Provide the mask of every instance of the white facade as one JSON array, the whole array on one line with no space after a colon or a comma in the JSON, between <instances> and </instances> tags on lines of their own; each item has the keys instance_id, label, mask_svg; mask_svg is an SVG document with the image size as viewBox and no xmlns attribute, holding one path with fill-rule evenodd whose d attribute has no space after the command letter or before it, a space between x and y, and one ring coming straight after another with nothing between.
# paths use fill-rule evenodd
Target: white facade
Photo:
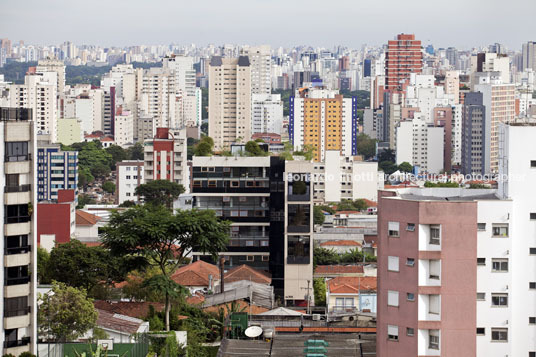
<instances>
[{"instance_id":1,"label":"white facade","mask_svg":"<svg viewBox=\"0 0 536 357\"><path fill-rule=\"evenodd\" d=\"M144 183L144 172L143 161L124 161L117 163L116 176L116 204L121 204L127 201L139 202L138 196L135 195L135 190L139 185Z\"/></svg>"},{"instance_id":2,"label":"white facade","mask_svg":"<svg viewBox=\"0 0 536 357\"><path fill-rule=\"evenodd\" d=\"M143 87L141 97L140 115L145 114L155 117L155 123L157 127L178 127L177 122L177 96L175 86L175 76L173 72L169 70L161 68L150 68L144 72L143 81Z\"/></svg>"},{"instance_id":3,"label":"white facade","mask_svg":"<svg viewBox=\"0 0 536 357\"><path fill-rule=\"evenodd\" d=\"M377 195L378 189L383 189L383 179L379 178L377 162L367 162L354 160L354 158L341 156L339 151L327 151L325 161L314 165L314 178L315 182L314 193L314 203L339 202L345 199L353 200L360 199L367 199L373 201L377 201Z\"/></svg>"},{"instance_id":4,"label":"white facade","mask_svg":"<svg viewBox=\"0 0 536 357\"><path fill-rule=\"evenodd\" d=\"M275 133L281 135L283 123L283 105L280 94L252 94L252 119L251 130L252 134L259 133Z\"/></svg>"},{"instance_id":5,"label":"white facade","mask_svg":"<svg viewBox=\"0 0 536 357\"><path fill-rule=\"evenodd\" d=\"M134 122L133 113L127 110L123 110L121 114L116 114L115 116L114 139L117 145L123 147L129 144L134 144Z\"/></svg>"},{"instance_id":6,"label":"white facade","mask_svg":"<svg viewBox=\"0 0 536 357\"><path fill-rule=\"evenodd\" d=\"M262 94L267 95L271 94L271 55L270 53L271 49L269 45L264 45L256 47L251 47L245 50L245 54L247 54L250 60L251 66L251 86L252 94Z\"/></svg>"}]
</instances>

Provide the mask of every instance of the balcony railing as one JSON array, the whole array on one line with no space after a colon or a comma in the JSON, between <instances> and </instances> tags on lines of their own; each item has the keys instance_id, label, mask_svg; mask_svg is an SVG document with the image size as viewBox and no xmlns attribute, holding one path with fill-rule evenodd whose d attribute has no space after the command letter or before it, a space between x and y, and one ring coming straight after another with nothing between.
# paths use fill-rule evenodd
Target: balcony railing
<instances>
[{"instance_id":1,"label":"balcony railing","mask_svg":"<svg viewBox=\"0 0 536 357\"><path fill-rule=\"evenodd\" d=\"M24 184L26 185L10 186L6 186L4 191L5 193L22 192L29 192L31 189L31 185L29 184Z\"/></svg>"},{"instance_id":2,"label":"balcony railing","mask_svg":"<svg viewBox=\"0 0 536 357\"><path fill-rule=\"evenodd\" d=\"M11 217L5 217L5 221L4 219L5 224L18 223L23 223L30 222L31 220L31 216L15 216Z\"/></svg>"},{"instance_id":3,"label":"balcony railing","mask_svg":"<svg viewBox=\"0 0 536 357\"><path fill-rule=\"evenodd\" d=\"M30 161L31 159L31 154L25 154L23 155L5 155L5 162L11 162Z\"/></svg>"},{"instance_id":4,"label":"balcony railing","mask_svg":"<svg viewBox=\"0 0 536 357\"><path fill-rule=\"evenodd\" d=\"M287 258L287 264L309 264L310 262L310 257L308 256L290 256L290 254Z\"/></svg>"},{"instance_id":5,"label":"balcony railing","mask_svg":"<svg viewBox=\"0 0 536 357\"><path fill-rule=\"evenodd\" d=\"M27 253L31 251L31 246L29 245L25 245L27 246L13 247L9 248L5 248L5 253L6 255L19 254L23 254Z\"/></svg>"},{"instance_id":6,"label":"balcony railing","mask_svg":"<svg viewBox=\"0 0 536 357\"><path fill-rule=\"evenodd\" d=\"M5 280L5 284L6 286L10 286L17 285L26 284L30 282L30 277L28 276L24 277L12 278L8 278Z\"/></svg>"},{"instance_id":7,"label":"balcony railing","mask_svg":"<svg viewBox=\"0 0 536 357\"><path fill-rule=\"evenodd\" d=\"M19 340L7 341L4 342L4 348L10 348L24 346L30 344L30 337L24 337Z\"/></svg>"},{"instance_id":8,"label":"balcony railing","mask_svg":"<svg viewBox=\"0 0 536 357\"><path fill-rule=\"evenodd\" d=\"M24 308L15 310L4 310L4 317L10 317L23 316L29 314L31 311L31 307L29 306Z\"/></svg>"}]
</instances>

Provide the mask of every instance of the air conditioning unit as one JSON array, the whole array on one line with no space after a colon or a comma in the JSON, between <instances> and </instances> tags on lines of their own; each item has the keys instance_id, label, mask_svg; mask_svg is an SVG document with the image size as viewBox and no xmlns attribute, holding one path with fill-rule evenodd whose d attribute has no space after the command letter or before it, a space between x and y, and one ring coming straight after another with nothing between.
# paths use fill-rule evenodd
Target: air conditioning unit
<instances>
[{"instance_id":1,"label":"air conditioning unit","mask_svg":"<svg viewBox=\"0 0 536 357\"><path fill-rule=\"evenodd\" d=\"M321 315L319 314L313 314L312 316L312 320L315 321L320 321L321 317Z\"/></svg>"}]
</instances>

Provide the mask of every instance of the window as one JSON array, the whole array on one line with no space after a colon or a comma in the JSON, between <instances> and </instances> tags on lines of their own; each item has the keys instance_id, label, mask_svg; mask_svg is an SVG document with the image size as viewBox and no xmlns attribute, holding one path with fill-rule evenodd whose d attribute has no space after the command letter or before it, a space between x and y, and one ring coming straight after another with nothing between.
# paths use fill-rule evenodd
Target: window
<instances>
[{"instance_id":1,"label":"window","mask_svg":"<svg viewBox=\"0 0 536 357\"><path fill-rule=\"evenodd\" d=\"M389 290L388 293L388 306L392 306L397 307L399 306L399 292L397 291L393 291Z\"/></svg>"},{"instance_id":2,"label":"window","mask_svg":"<svg viewBox=\"0 0 536 357\"><path fill-rule=\"evenodd\" d=\"M130 175L126 175L126 179L131 179L131 176Z\"/></svg>"},{"instance_id":3,"label":"window","mask_svg":"<svg viewBox=\"0 0 536 357\"><path fill-rule=\"evenodd\" d=\"M508 259L492 259L492 272L508 272Z\"/></svg>"},{"instance_id":4,"label":"window","mask_svg":"<svg viewBox=\"0 0 536 357\"><path fill-rule=\"evenodd\" d=\"M429 244L438 245L440 245L440 226L438 225L432 225L430 228L430 239Z\"/></svg>"},{"instance_id":5,"label":"window","mask_svg":"<svg viewBox=\"0 0 536 357\"><path fill-rule=\"evenodd\" d=\"M269 261L269 256L267 255L263 255L262 257L262 261L264 262ZM261 245L262 247L262 244Z\"/></svg>"},{"instance_id":6,"label":"window","mask_svg":"<svg viewBox=\"0 0 536 357\"><path fill-rule=\"evenodd\" d=\"M28 298L27 296L21 296L23 297L4 298L4 317L10 317L26 315L29 313Z\"/></svg>"},{"instance_id":7,"label":"window","mask_svg":"<svg viewBox=\"0 0 536 357\"><path fill-rule=\"evenodd\" d=\"M415 259L413 258L407 258L406 263L407 266L413 267L415 264Z\"/></svg>"},{"instance_id":8,"label":"window","mask_svg":"<svg viewBox=\"0 0 536 357\"><path fill-rule=\"evenodd\" d=\"M414 336L414 328L408 328L410 327L406 328L406 335L409 336Z\"/></svg>"},{"instance_id":9,"label":"window","mask_svg":"<svg viewBox=\"0 0 536 357\"><path fill-rule=\"evenodd\" d=\"M407 300L410 301L415 301L415 297L414 293L407 293Z\"/></svg>"},{"instance_id":10,"label":"window","mask_svg":"<svg viewBox=\"0 0 536 357\"><path fill-rule=\"evenodd\" d=\"M536 282L529 282L529 289L536 289Z\"/></svg>"},{"instance_id":11,"label":"window","mask_svg":"<svg viewBox=\"0 0 536 357\"><path fill-rule=\"evenodd\" d=\"M295 174L289 174L288 181L288 201L309 201L310 197L310 175L302 173L297 173Z\"/></svg>"},{"instance_id":12,"label":"window","mask_svg":"<svg viewBox=\"0 0 536 357\"><path fill-rule=\"evenodd\" d=\"M477 258L477 265L481 266L485 266L486 262L486 258Z\"/></svg>"},{"instance_id":13,"label":"window","mask_svg":"<svg viewBox=\"0 0 536 357\"><path fill-rule=\"evenodd\" d=\"M232 180L234 181L230 181L230 187L232 188L236 188L240 187L240 182L237 180Z\"/></svg>"},{"instance_id":14,"label":"window","mask_svg":"<svg viewBox=\"0 0 536 357\"><path fill-rule=\"evenodd\" d=\"M25 161L29 159L28 150L28 142L6 142L5 145L5 161L8 162Z\"/></svg>"},{"instance_id":15,"label":"window","mask_svg":"<svg viewBox=\"0 0 536 357\"><path fill-rule=\"evenodd\" d=\"M485 328L481 327L477 327L476 330L476 334L479 335L485 335Z\"/></svg>"},{"instance_id":16,"label":"window","mask_svg":"<svg viewBox=\"0 0 536 357\"><path fill-rule=\"evenodd\" d=\"M217 187L217 182L214 180L209 180L208 182L208 186L209 188L213 188Z\"/></svg>"},{"instance_id":17,"label":"window","mask_svg":"<svg viewBox=\"0 0 536 357\"><path fill-rule=\"evenodd\" d=\"M492 227L492 237L499 237L501 238L508 237L508 224L493 224Z\"/></svg>"},{"instance_id":18,"label":"window","mask_svg":"<svg viewBox=\"0 0 536 357\"><path fill-rule=\"evenodd\" d=\"M477 230L482 231L484 231L486 228L486 223L478 223L477 226Z\"/></svg>"},{"instance_id":19,"label":"window","mask_svg":"<svg viewBox=\"0 0 536 357\"><path fill-rule=\"evenodd\" d=\"M399 270L399 257L393 256L389 256L388 259L388 270L398 272Z\"/></svg>"},{"instance_id":20,"label":"window","mask_svg":"<svg viewBox=\"0 0 536 357\"><path fill-rule=\"evenodd\" d=\"M23 265L25 266L21 266L9 267L5 268L5 285L9 286L14 285L25 284L29 282L28 265Z\"/></svg>"},{"instance_id":21,"label":"window","mask_svg":"<svg viewBox=\"0 0 536 357\"><path fill-rule=\"evenodd\" d=\"M388 236L391 237L399 237L399 222L388 222Z\"/></svg>"},{"instance_id":22,"label":"window","mask_svg":"<svg viewBox=\"0 0 536 357\"><path fill-rule=\"evenodd\" d=\"M529 254L532 255L536 255L536 248L531 247L530 249L529 247Z\"/></svg>"},{"instance_id":23,"label":"window","mask_svg":"<svg viewBox=\"0 0 536 357\"><path fill-rule=\"evenodd\" d=\"M508 306L508 294L503 294L495 293L491 295L491 300L492 306L499 307L504 307Z\"/></svg>"},{"instance_id":24,"label":"window","mask_svg":"<svg viewBox=\"0 0 536 357\"><path fill-rule=\"evenodd\" d=\"M302 235L289 235L287 243L288 244L287 249L288 254L287 261L288 264L309 264L310 260L310 236Z\"/></svg>"},{"instance_id":25,"label":"window","mask_svg":"<svg viewBox=\"0 0 536 357\"><path fill-rule=\"evenodd\" d=\"M15 254L19 254L26 253L30 251L30 247L28 244L28 235L18 235L14 236L6 236L4 241L5 253L6 255Z\"/></svg>"},{"instance_id":26,"label":"window","mask_svg":"<svg viewBox=\"0 0 536 357\"><path fill-rule=\"evenodd\" d=\"M432 349L438 350L439 348L439 330L429 330L429 348Z\"/></svg>"},{"instance_id":27,"label":"window","mask_svg":"<svg viewBox=\"0 0 536 357\"><path fill-rule=\"evenodd\" d=\"M19 205L7 205L5 211L5 223L21 223L30 221L29 211L28 208L28 204L21 204Z\"/></svg>"},{"instance_id":28,"label":"window","mask_svg":"<svg viewBox=\"0 0 536 357\"><path fill-rule=\"evenodd\" d=\"M530 213L530 220L536 220L536 213Z\"/></svg>"},{"instance_id":29,"label":"window","mask_svg":"<svg viewBox=\"0 0 536 357\"><path fill-rule=\"evenodd\" d=\"M440 260L429 260L429 279L439 280L440 278Z\"/></svg>"},{"instance_id":30,"label":"window","mask_svg":"<svg viewBox=\"0 0 536 357\"><path fill-rule=\"evenodd\" d=\"M440 296L438 295L429 295L429 313L432 314L436 314L436 315L440 313Z\"/></svg>"},{"instance_id":31,"label":"window","mask_svg":"<svg viewBox=\"0 0 536 357\"><path fill-rule=\"evenodd\" d=\"M388 339L392 341L398 341L399 339L398 330L398 326L394 325L388 325L387 327Z\"/></svg>"},{"instance_id":32,"label":"window","mask_svg":"<svg viewBox=\"0 0 536 357\"><path fill-rule=\"evenodd\" d=\"M288 223L287 232L310 232L310 205L306 204L288 204Z\"/></svg>"},{"instance_id":33,"label":"window","mask_svg":"<svg viewBox=\"0 0 536 357\"><path fill-rule=\"evenodd\" d=\"M536 317L529 317L529 324L536 324Z\"/></svg>"},{"instance_id":34,"label":"window","mask_svg":"<svg viewBox=\"0 0 536 357\"><path fill-rule=\"evenodd\" d=\"M201 181L197 180L194 180L193 182L193 186L194 188L198 188L202 187Z\"/></svg>"},{"instance_id":35,"label":"window","mask_svg":"<svg viewBox=\"0 0 536 357\"><path fill-rule=\"evenodd\" d=\"M508 341L508 329L506 328L492 328L491 331L491 340L494 341L500 342L504 342Z\"/></svg>"},{"instance_id":36,"label":"window","mask_svg":"<svg viewBox=\"0 0 536 357\"><path fill-rule=\"evenodd\" d=\"M529 357L536 357L536 352L531 352L533 351L529 352Z\"/></svg>"},{"instance_id":37,"label":"window","mask_svg":"<svg viewBox=\"0 0 536 357\"><path fill-rule=\"evenodd\" d=\"M406 230L411 232L415 231L415 224L413 223L408 223L406 229Z\"/></svg>"},{"instance_id":38,"label":"window","mask_svg":"<svg viewBox=\"0 0 536 357\"><path fill-rule=\"evenodd\" d=\"M485 293L481 292L477 292L477 298L475 298L479 301L484 301L485 299Z\"/></svg>"},{"instance_id":39,"label":"window","mask_svg":"<svg viewBox=\"0 0 536 357\"><path fill-rule=\"evenodd\" d=\"M530 163L531 168L536 168L536 160L531 160Z\"/></svg>"},{"instance_id":40,"label":"window","mask_svg":"<svg viewBox=\"0 0 536 357\"><path fill-rule=\"evenodd\" d=\"M254 256L252 255L247 255L246 257L246 261L250 262L254 261Z\"/></svg>"}]
</instances>

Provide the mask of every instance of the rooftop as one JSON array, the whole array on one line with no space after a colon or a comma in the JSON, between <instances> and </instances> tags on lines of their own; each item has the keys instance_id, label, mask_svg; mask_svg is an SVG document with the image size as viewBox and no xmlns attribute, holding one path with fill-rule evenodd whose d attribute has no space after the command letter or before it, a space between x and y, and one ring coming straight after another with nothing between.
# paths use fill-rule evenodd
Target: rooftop
<instances>
[{"instance_id":1,"label":"rooftop","mask_svg":"<svg viewBox=\"0 0 536 357\"><path fill-rule=\"evenodd\" d=\"M465 202L479 200L500 200L495 189L476 189L454 188L439 188L435 187L433 188L403 188L394 190L398 195L390 197L384 197L387 198L400 199L418 201L452 201Z\"/></svg>"},{"instance_id":2,"label":"rooftop","mask_svg":"<svg viewBox=\"0 0 536 357\"><path fill-rule=\"evenodd\" d=\"M171 277L173 281L184 286L209 286L209 275L212 275L212 280L217 280L219 277L219 268L215 265L199 260L195 262L180 268L175 271Z\"/></svg>"}]
</instances>

